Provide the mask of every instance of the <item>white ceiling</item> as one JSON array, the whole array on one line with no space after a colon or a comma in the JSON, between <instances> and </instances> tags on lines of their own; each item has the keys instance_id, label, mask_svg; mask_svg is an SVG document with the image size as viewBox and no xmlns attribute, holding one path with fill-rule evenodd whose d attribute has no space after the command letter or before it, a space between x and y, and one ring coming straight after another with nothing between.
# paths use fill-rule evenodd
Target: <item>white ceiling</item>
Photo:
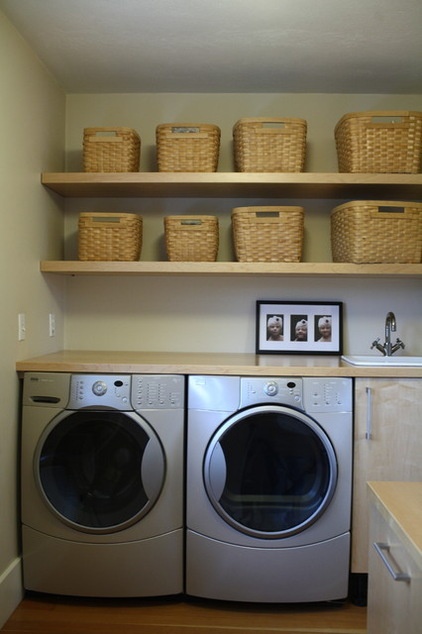
<instances>
[{"instance_id":1,"label":"white ceiling","mask_svg":"<svg viewBox=\"0 0 422 634\"><path fill-rule=\"evenodd\" d=\"M68 93L183 92L297 92L422 94L422 0L0 0L0 8L17 28Z\"/></svg>"}]
</instances>

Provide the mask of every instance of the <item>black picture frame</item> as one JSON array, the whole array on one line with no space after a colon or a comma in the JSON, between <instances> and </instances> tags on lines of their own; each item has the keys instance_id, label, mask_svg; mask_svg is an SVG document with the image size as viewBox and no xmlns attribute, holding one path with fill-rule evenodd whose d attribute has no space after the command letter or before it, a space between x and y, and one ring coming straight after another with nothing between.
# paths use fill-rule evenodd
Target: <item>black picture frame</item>
<instances>
[{"instance_id":1,"label":"black picture frame","mask_svg":"<svg viewBox=\"0 0 422 634\"><path fill-rule=\"evenodd\" d=\"M343 303L330 301L322 302L310 301L306 302L296 301L258 300L256 306L256 354L299 354L342 355L342 321Z\"/></svg>"}]
</instances>

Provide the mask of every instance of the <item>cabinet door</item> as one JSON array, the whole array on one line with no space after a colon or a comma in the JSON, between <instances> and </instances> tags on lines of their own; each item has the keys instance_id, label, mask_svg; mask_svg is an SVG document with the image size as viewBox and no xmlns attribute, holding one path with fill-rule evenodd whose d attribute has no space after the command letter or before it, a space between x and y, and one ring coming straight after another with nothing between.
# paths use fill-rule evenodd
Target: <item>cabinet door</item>
<instances>
[{"instance_id":1,"label":"cabinet door","mask_svg":"<svg viewBox=\"0 0 422 634\"><path fill-rule=\"evenodd\" d=\"M366 483L368 480L379 481L395 480L410 481L422 481L422 475L422 379L355 379L354 478L352 521L352 572L365 574L368 570L368 495Z\"/></svg>"},{"instance_id":2,"label":"cabinet door","mask_svg":"<svg viewBox=\"0 0 422 634\"><path fill-rule=\"evenodd\" d=\"M422 571L410 554L396 531L393 523L386 521L373 503L370 509L370 540L369 563L368 606L368 634L386 634L413 633L422 632ZM378 550L374 547L374 543L378 545Z\"/></svg>"}]
</instances>

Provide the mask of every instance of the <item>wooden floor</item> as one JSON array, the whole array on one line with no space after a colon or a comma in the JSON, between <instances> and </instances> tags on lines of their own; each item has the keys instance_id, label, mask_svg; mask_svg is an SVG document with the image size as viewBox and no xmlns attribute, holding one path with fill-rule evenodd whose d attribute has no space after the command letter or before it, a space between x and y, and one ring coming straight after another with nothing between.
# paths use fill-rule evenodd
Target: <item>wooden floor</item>
<instances>
[{"instance_id":1,"label":"wooden floor","mask_svg":"<svg viewBox=\"0 0 422 634\"><path fill-rule=\"evenodd\" d=\"M29 634L220 634L366 634L366 608L353 605L347 602L343 604L267 605L229 603L189 599L131 600L77 599L33 594L29 593L1 630L2 633Z\"/></svg>"}]
</instances>

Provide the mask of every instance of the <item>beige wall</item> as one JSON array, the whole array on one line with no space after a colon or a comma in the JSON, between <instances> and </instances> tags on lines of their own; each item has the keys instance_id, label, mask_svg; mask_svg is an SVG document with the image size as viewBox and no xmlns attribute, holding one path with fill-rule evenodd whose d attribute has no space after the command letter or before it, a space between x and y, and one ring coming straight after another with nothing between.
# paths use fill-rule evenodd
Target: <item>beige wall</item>
<instances>
[{"instance_id":1,"label":"beige wall","mask_svg":"<svg viewBox=\"0 0 422 634\"><path fill-rule=\"evenodd\" d=\"M66 162L68 171L80 171L82 167L82 156L81 152L83 128L92 126L123 125L137 129L142 141L141 171L155 171L155 129L157 124L171 122L204 122L218 124L222 131L219 171L232 171L232 126L241 117L272 116L297 117L307 119L308 126L306 171L337 171L337 162L334 142L334 127L343 114L354 111L403 109L420 110L422 106L422 95L289 94L283 93L280 85L280 93L272 94L263 93L253 94L177 94L173 93L155 94L72 94L67 96L66 137Z\"/></svg>"},{"instance_id":2,"label":"beige wall","mask_svg":"<svg viewBox=\"0 0 422 634\"><path fill-rule=\"evenodd\" d=\"M333 300L345 302L344 335L346 352L365 353L376 336L384 337L384 317L389 310L396 312L399 335L412 352L422 354L422 290L420 280L392 280L321 278L211 278L77 278L68 279L65 341L68 348L76 348L217 351L250 352L254 350L255 328L255 303L257 299ZM219 171L232 171L232 125L243 116L277 116L300 117L308 121L307 171L338 171L333 128L344 113L363 110L422 109L422 97L409 95L239 94L170 94L78 95L67 95L66 138L66 162L68 171L81 171L83 127L119 125L135 128L142 138L141 171L155 170L155 129L157 124L168 122L206 122L218 124L222 131ZM165 259L163 236L163 215L183 213L206 213L218 215L220 223L220 241L219 260L232 260L230 213L234 206L263 204L261 199L67 199L66 204L66 250L68 259L76 258L77 249L77 220L80 211L127 211L141 213L144 218L144 241L141 260ZM265 204L297 204L305 207L305 236L304 259L308 261L330 261L330 210L342 200L290 200L267 200Z\"/></svg>"},{"instance_id":3,"label":"beige wall","mask_svg":"<svg viewBox=\"0 0 422 634\"><path fill-rule=\"evenodd\" d=\"M39 259L61 257L63 250L63 218L55 199L40 187L39 178L41 170L60 170L63 166L65 100L64 95L53 79L40 64L8 21L0 11L0 75L2 79L0 106L1 135L0 162L1 217L0 246L1 327L0 336L0 383L2 387L0 425L0 627L21 598L19 516L19 494L17 487L19 432L19 383L15 369L15 360L63 347L63 282L45 280L39 273ZM25 341L17 342L17 314L26 313L27 336ZM57 321L57 336L53 339L48 337L47 314L54 311Z\"/></svg>"}]
</instances>

